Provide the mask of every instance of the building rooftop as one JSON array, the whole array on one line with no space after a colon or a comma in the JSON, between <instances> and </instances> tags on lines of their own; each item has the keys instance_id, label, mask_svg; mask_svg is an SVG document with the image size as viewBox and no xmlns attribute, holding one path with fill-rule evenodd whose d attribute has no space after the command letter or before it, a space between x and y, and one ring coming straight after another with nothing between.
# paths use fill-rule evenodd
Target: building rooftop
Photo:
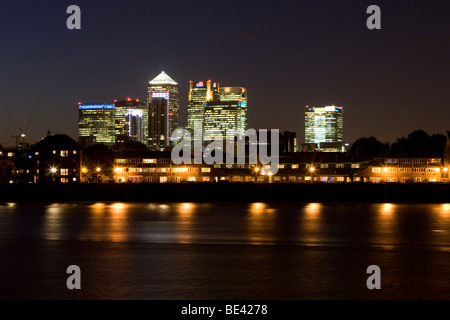
<instances>
[{"instance_id":1,"label":"building rooftop","mask_svg":"<svg viewBox=\"0 0 450 320\"><path fill-rule=\"evenodd\" d=\"M167 84L175 85L179 84L176 82L168 75L167 75L163 70L159 75L149 82L152 85L158 85Z\"/></svg>"},{"instance_id":2,"label":"building rooftop","mask_svg":"<svg viewBox=\"0 0 450 320\"><path fill-rule=\"evenodd\" d=\"M75 149L79 149L80 145L74 140L72 138L65 134L54 134L56 135L48 136L36 144L34 145L32 149L48 149L60 147Z\"/></svg>"}]
</instances>

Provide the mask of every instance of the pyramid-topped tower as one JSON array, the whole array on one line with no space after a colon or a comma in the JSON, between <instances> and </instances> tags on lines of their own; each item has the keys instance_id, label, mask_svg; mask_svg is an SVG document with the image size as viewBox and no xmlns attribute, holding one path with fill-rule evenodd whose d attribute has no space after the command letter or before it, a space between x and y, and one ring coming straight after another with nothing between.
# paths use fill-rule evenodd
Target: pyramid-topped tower
<instances>
[{"instance_id":1,"label":"pyramid-topped tower","mask_svg":"<svg viewBox=\"0 0 450 320\"><path fill-rule=\"evenodd\" d=\"M165 84L174 85L178 85L177 81L176 83L169 75L167 75L163 70L159 75L149 82L149 84L154 85L160 85Z\"/></svg>"},{"instance_id":2,"label":"pyramid-topped tower","mask_svg":"<svg viewBox=\"0 0 450 320\"><path fill-rule=\"evenodd\" d=\"M149 122L149 135L148 144L150 148L157 150L164 150L169 146L174 145L176 141L172 141L171 138L172 132L176 130L179 126L179 96L178 83L172 79L169 75L162 71L159 75L149 82L148 87L148 104L150 117Z\"/></svg>"}]
</instances>

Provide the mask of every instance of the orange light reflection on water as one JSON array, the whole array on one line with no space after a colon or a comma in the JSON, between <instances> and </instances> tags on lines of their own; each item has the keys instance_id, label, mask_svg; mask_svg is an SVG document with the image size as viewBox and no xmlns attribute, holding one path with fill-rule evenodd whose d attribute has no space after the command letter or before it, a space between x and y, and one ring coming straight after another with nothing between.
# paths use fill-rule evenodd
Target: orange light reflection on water
<instances>
[{"instance_id":1,"label":"orange light reflection on water","mask_svg":"<svg viewBox=\"0 0 450 320\"><path fill-rule=\"evenodd\" d=\"M275 240L274 233L274 229L276 225L275 221L276 215L277 210L269 207L266 203L257 202L255 203L251 203L248 210L247 226L250 243L258 245L263 244L272 244Z\"/></svg>"}]
</instances>

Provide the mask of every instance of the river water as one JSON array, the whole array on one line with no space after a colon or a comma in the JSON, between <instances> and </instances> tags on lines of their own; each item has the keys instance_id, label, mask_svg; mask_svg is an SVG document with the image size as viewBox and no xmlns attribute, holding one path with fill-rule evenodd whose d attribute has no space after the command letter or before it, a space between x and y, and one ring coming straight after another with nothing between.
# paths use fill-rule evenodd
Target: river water
<instances>
[{"instance_id":1,"label":"river water","mask_svg":"<svg viewBox=\"0 0 450 320\"><path fill-rule=\"evenodd\" d=\"M290 203L61 203L25 205L5 203L0 206L0 299L147 299L151 300L194 299L272 300L337 299L450 299L450 204ZM369 290L366 285L367 267L375 264L381 269L381 290ZM81 290L68 290L66 268L75 264L81 268Z\"/></svg>"}]
</instances>

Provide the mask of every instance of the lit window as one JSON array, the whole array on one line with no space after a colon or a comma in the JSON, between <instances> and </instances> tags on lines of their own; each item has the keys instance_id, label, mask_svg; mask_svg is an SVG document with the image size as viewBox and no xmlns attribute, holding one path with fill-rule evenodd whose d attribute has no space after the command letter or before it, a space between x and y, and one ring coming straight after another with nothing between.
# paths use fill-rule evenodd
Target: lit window
<instances>
[{"instance_id":1,"label":"lit window","mask_svg":"<svg viewBox=\"0 0 450 320\"><path fill-rule=\"evenodd\" d=\"M299 168L298 164L294 164L290 167L292 167L292 169L298 169Z\"/></svg>"},{"instance_id":2,"label":"lit window","mask_svg":"<svg viewBox=\"0 0 450 320\"><path fill-rule=\"evenodd\" d=\"M203 168L202 167L201 172L207 173L211 172L211 168Z\"/></svg>"},{"instance_id":3,"label":"lit window","mask_svg":"<svg viewBox=\"0 0 450 320\"><path fill-rule=\"evenodd\" d=\"M196 180L196 177L188 177L188 181L193 182L197 181Z\"/></svg>"},{"instance_id":4,"label":"lit window","mask_svg":"<svg viewBox=\"0 0 450 320\"><path fill-rule=\"evenodd\" d=\"M152 163L156 163L156 159L143 159L143 161L141 162L148 164Z\"/></svg>"},{"instance_id":5,"label":"lit window","mask_svg":"<svg viewBox=\"0 0 450 320\"><path fill-rule=\"evenodd\" d=\"M372 167L372 172L375 173L381 173L381 168L379 167L374 167L373 169Z\"/></svg>"},{"instance_id":6,"label":"lit window","mask_svg":"<svg viewBox=\"0 0 450 320\"><path fill-rule=\"evenodd\" d=\"M61 176L67 176L68 174L68 169L61 169L60 172Z\"/></svg>"},{"instance_id":7,"label":"lit window","mask_svg":"<svg viewBox=\"0 0 450 320\"><path fill-rule=\"evenodd\" d=\"M353 164L352 163L351 168L360 168L360 165L358 164Z\"/></svg>"},{"instance_id":8,"label":"lit window","mask_svg":"<svg viewBox=\"0 0 450 320\"><path fill-rule=\"evenodd\" d=\"M61 178L61 183L68 183L68 178Z\"/></svg>"},{"instance_id":9,"label":"lit window","mask_svg":"<svg viewBox=\"0 0 450 320\"><path fill-rule=\"evenodd\" d=\"M56 154L56 150L53 150L53 154Z\"/></svg>"},{"instance_id":10,"label":"lit window","mask_svg":"<svg viewBox=\"0 0 450 320\"><path fill-rule=\"evenodd\" d=\"M160 183L167 183L168 179L167 177L160 177Z\"/></svg>"},{"instance_id":11,"label":"lit window","mask_svg":"<svg viewBox=\"0 0 450 320\"><path fill-rule=\"evenodd\" d=\"M68 155L68 150L61 150L60 152L60 156L63 157L67 157Z\"/></svg>"},{"instance_id":12,"label":"lit window","mask_svg":"<svg viewBox=\"0 0 450 320\"><path fill-rule=\"evenodd\" d=\"M38 156L39 154L39 152L35 152L35 156Z\"/></svg>"},{"instance_id":13,"label":"lit window","mask_svg":"<svg viewBox=\"0 0 450 320\"><path fill-rule=\"evenodd\" d=\"M77 153L77 151L75 150L73 150L73 155L76 155Z\"/></svg>"}]
</instances>

